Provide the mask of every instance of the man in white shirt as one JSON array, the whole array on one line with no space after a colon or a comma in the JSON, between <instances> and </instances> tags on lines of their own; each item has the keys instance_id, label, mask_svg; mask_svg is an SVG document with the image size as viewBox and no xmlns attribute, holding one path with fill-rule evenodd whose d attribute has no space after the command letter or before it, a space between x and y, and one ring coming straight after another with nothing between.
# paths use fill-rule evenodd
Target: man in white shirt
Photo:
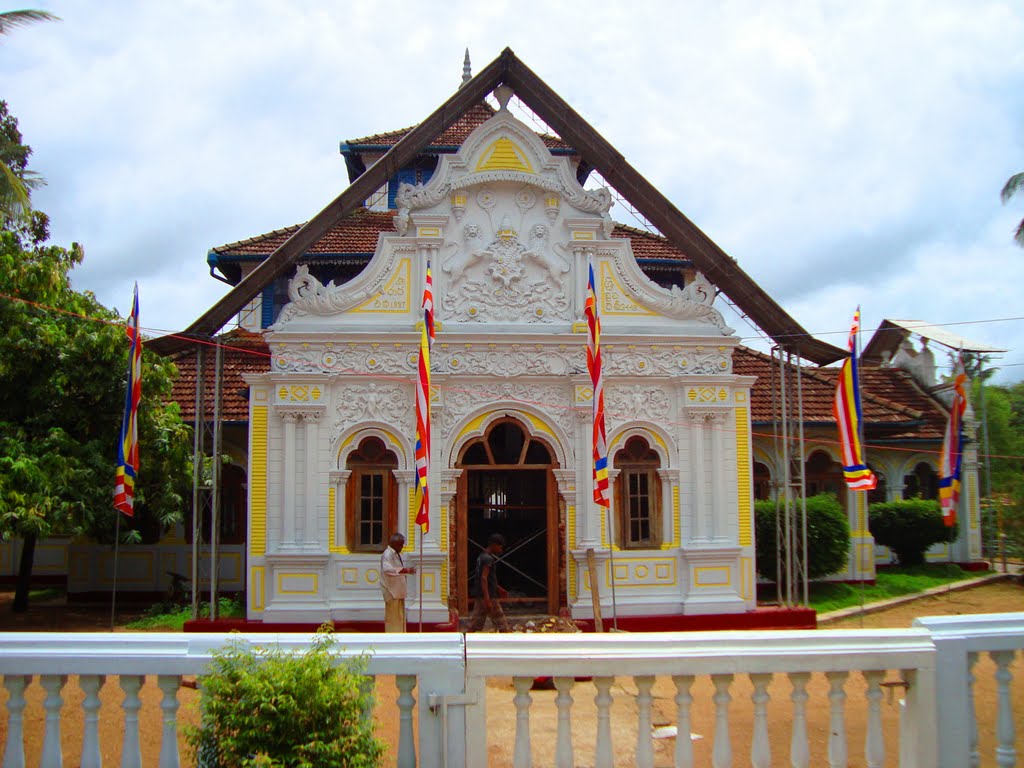
<instances>
[{"instance_id":1,"label":"man in white shirt","mask_svg":"<svg viewBox=\"0 0 1024 768\"><path fill-rule=\"evenodd\" d=\"M406 575L417 573L415 567L405 567L400 554L404 546L405 538L401 533L394 533L389 540L389 545L381 555L380 582L385 605L385 632L404 632L406 628L405 600L407 595Z\"/></svg>"}]
</instances>

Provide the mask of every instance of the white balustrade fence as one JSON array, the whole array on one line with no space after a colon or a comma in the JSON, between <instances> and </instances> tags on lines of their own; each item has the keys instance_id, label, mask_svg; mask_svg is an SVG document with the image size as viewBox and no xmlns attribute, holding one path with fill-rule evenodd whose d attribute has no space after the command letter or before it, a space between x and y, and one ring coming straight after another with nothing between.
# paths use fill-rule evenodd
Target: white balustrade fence
<instances>
[{"instance_id":1,"label":"white balustrade fence","mask_svg":"<svg viewBox=\"0 0 1024 768\"><path fill-rule=\"evenodd\" d=\"M398 766L531 766L696 765L813 765L921 768L980 765L978 729L973 720L972 669L979 654L992 654L997 706L995 759L1001 768L1016 764L1010 669L1018 649L1024 648L1023 614L924 619L916 629L894 630L549 635L367 634L337 636L344 655L370 653L369 675L394 677L394 688L379 682L377 717L386 722L393 759ZM226 635L14 633L0 636L0 672L8 696L2 768L26 766L24 744L29 728L25 701L37 699L33 739L42 739L40 766L100 766L100 725L114 720L123 727L120 766L141 766L143 751L161 768L179 767L177 728L182 677L200 675ZM310 635L244 634L235 638L292 649L308 648ZM160 715L161 744L140 748L140 710L143 718ZM61 754L61 725L73 720L81 731L81 753ZM116 684L125 694L119 705L101 705L100 686ZM676 739L654 740L655 727L675 726ZM552 677L553 691L531 690L537 677ZM689 736L698 722L705 738L695 747ZM36 677L44 695L25 696ZM515 714L502 722L500 710Z\"/></svg>"}]
</instances>

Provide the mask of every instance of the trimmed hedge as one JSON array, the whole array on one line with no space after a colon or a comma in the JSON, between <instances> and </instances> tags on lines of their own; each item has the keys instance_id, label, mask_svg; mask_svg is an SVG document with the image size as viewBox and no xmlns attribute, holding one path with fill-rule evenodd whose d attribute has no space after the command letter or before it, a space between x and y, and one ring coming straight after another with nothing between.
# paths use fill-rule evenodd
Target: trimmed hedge
<instances>
[{"instance_id":1,"label":"trimmed hedge","mask_svg":"<svg viewBox=\"0 0 1024 768\"><path fill-rule=\"evenodd\" d=\"M869 508L869 529L877 543L889 547L896 555L901 566L919 565L925 563L925 553L935 543L956 541L959 526L947 527L943 521L939 501L917 498L872 504Z\"/></svg>"},{"instance_id":2,"label":"trimmed hedge","mask_svg":"<svg viewBox=\"0 0 1024 768\"><path fill-rule=\"evenodd\" d=\"M820 494L806 499L807 511L807 537L809 550L808 579L818 579L846 568L850 547L850 531L846 515L834 494ZM755 502L756 547L757 571L761 577L774 582L776 578L776 500L762 500Z\"/></svg>"}]
</instances>

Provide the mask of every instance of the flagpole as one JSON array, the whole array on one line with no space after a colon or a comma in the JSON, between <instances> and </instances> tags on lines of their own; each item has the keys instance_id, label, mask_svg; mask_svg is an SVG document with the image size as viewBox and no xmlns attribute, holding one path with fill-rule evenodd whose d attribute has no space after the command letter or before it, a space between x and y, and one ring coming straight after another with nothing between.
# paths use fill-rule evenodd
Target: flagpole
<instances>
[{"instance_id":1,"label":"flagpole","mask_svg":"<svg viewBox=\"0 0 1024 768\"><path fill-rule=\"evenodd\" d=\"M857 308L858 324L855 344L857 357L856 362L857 369L855 378L856 384L856 403L861 404L861 383L860 379L861 353L862 314L860 304ZM860 618L861 628L863 628L865 599L866 601L864 573L861 567L860 544L858 543L854 554L855 564L855 576L858 580L860 585ZM862 412L858 419L858 438L861 448L863 465L867 467L867 448L864 437L864 421ZM864 524L869 528L869 514L868 499L865 494L865 507ZM858 491L866 494L868 491Z\"/></svg>"},{"instance_id":2,"label":"flagpole","mask_svg":"<svg viewBox=\"0 0 1024 768\"><path fill-rule=\"evenodd\" d=\"M119 510L115 510L116 517L113 568L112 596L111 605L111 631L113 632L115 627L116 605L116 599L118 572L119 536L121 514Z\"/></svg>"},{"instance_id":3,"label":"flagpole","mask_svg":"<svg viewBox=\"0 0 1024 768\"><path fill-rule=\"evenodd\" d=\"M424 553L423 549L424 537L422 526L418 526L420 542L419 547L419 559L420 565L418 570L419 580L419 630L421 634L424 628L423 621L423 587L424 577L423 573L424 559Z\"/></svg>"},{"instance_id":4,"label":"flagpole","mask_svg":"<svg viewBox=\"0 0 1024 768\"><path fill-rule=\"evenodd\" d=\"M614 563L614 530L611 510L610 506L604 508L607 519L609 562L612 602L612 616L613 630L618 631L617 620L616 579Z\"/></svg>"}]
</instances>

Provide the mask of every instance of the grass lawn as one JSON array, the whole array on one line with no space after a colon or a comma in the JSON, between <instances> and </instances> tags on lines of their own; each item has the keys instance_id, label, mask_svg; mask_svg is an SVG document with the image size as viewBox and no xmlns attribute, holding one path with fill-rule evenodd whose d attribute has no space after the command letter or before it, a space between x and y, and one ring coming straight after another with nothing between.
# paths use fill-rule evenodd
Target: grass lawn
<instances>
[{"instance_id":1,"label":"grass lawn","mask_svg":"<svg viewBox=\"0 0 1024 768\"><path fill-rule=\"evenodd\" d=\"M179 632L183 631L183 624L192 618L192 610L190 605L184 606L169 606L163 603L158 603L151 608L145 616L125 624L126 628L134 630ZM218 613L221 618L244 618L244 610L241 603L231 598L221 597L218 604ZM200 603L200 617L205 618L209 616L209 603Z\"/></svg>"},{"instance_id":2,"label":"grass lawn","mask_svg":"<svg viewBox=\"0 0 1024 768\"><path fill-rule=\"evenodd\" d=\"M863 588L863 602L869 603L922 591L930 588L982 575L964 571L954 564L933 563L909 568L896 567L878 570L875 585L865 585L825 582L818 582L810 585L810 604L820 614L861 604Z\"/></svg>"}]
</instances>

